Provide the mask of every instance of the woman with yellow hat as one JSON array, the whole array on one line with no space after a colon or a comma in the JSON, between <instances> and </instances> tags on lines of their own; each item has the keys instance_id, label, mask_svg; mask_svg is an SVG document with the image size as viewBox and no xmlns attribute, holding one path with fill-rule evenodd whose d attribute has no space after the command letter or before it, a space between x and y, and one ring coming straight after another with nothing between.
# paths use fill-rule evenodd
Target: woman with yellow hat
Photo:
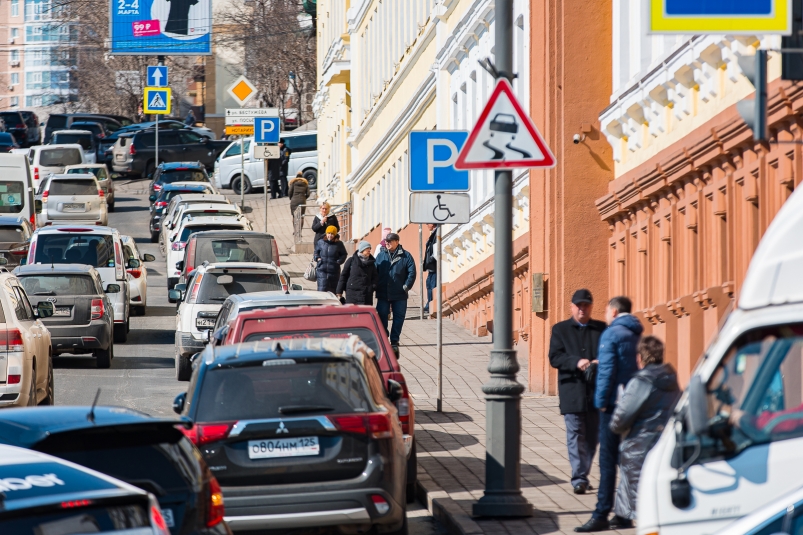
<instances>
[{"instance_id":1,"label":"woman with yellow hat","mask_svg":"<svg viewBox=\"0 0 803 535\"><path fill-rule=\"evenodd\" d=\"M335 226L331 225L326 228L326 232L323 238L317 242L314 254L314 259L317 263L317 279L318 291L328 291L334 293L341 273L341 265L346 261L348 254L344 245L339 238L338 230Z\"/></svg>"}]
</instances>

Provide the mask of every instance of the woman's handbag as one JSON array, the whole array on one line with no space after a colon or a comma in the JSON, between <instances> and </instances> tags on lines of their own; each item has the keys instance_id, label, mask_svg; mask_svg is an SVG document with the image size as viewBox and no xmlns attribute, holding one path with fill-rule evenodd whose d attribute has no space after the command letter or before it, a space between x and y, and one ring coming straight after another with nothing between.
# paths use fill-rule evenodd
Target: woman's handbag
<instances>
[{"instance_id":1,"label":"woman's handbag","mask_svg":"<svg viewBox=\"0 0 803 535\"><path fill-rule=\"evenodd\" d=\"M316 263L311 260L304 274L304 278L309 281L317 281L317 270Z\"/></svg>"}]
</instances>

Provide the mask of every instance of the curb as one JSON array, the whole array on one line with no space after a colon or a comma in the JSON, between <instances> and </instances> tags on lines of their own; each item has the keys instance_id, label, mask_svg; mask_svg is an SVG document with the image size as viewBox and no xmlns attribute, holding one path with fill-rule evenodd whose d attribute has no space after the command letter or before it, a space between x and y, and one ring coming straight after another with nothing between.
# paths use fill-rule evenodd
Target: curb
<instances>
[{"instance_id":1,"label":"curb","mask_svg":"<svg viewBox=\"0 0 803 535\"><path fill-rule=\"evenodd\" d=\"M450 535L479 535L484 533L481 527L443 490L434 482L429 474L419 471L416 486L416 496L419 502L427 508L432 516L439 521Z\"/></svg>"}]
</instances>

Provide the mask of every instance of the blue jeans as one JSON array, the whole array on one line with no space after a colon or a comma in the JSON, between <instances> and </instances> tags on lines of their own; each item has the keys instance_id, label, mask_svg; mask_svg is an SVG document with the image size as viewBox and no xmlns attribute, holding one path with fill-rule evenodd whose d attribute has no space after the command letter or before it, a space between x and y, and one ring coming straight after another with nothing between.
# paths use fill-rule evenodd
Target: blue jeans
<instances>
[{"instance_id":1,"label":"blue jeans","mask_svg":"<svg viewBox=\"0 0 803 535\"><path fill-rule=\"evenodd\" d=\"M388 333L388 317L391 309L393 313L392 325L389 333L389 337L392 345L398 345L407 309L407 300L401 300L389 301L385 299L377 299L376 310L385 329Z\"/></svg>"},{"instance_id":2,"label":"blue jeans","mask_svg":"<svg viewBox=\"0 0 803 535\"><path fill-rule=\"evenodd\" d=\"M427 297L427 301L424 308L427 311L429 311L429 305L432 301L432 297L433 291L436 287L437 283L437 272L428 272L426 281Z\"/></svg>"},{"instance_id":3,"label":"blue jeans","mask_svg":"<svg viewBox=\"0 0 803 535\"><path fill-rule=\"evenodd\" d=\"M593 517L599 519L607 519L614 505L616 478L619 454L620 435L614 433L608 428L613 414L613 407L608 407L605 412L600 411L599 416L600 425L599 430L599 448L600 483L597 502Z\"/></svg>"}]
</instances>

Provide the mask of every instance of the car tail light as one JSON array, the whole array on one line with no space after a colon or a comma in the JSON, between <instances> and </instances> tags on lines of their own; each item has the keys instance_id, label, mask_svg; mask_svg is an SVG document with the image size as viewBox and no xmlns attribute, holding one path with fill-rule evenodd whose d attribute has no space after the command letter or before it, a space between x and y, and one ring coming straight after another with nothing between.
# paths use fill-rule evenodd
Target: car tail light
<instances>
[{"instance_id":1,"label":"car tail light","mask_svg":"<svg viewBox=\"0 0 803 535\"><path fill-rule=\"evenodd\" d=\"M60 227L56 230L64 232L90 232L93 230L90 228L86 228L66 227Z\"/></svg>"},{"instance_id":2,"label":"car tail light","mask_svg":"<svg viewBox=\"0 0 803 535\"><path fill-rule=\"evenodd\" d=\"M0 350L2 350L4 345L6 351L24 351L23 340L19 329L8 329L6 330L0 330Z\"/></svg>"},{"instance_id":3,"label":"car tail light","mask_svg":"<svg viewBox=\"0 0 803 535\"><path fill-rule=\"evenodd\" d=\"M149 514L151 527L155 530L154 535L170 535L170 531L167 525L167 523L159 506L158 502L153 495L149 494Z\"/></svg>"},{"instance_id":4,"label":"car tail light","mask_svg":"<svg viewBox=\"0 0 803 535\"><path fill-rule=\"evenodd\" d=\"M386 499L380 495L376 494L371 495L371 499L377 511L381 515L383 515L390 511L390 506Z\"/></svg>"},{"instance_id":5,"label":"car tail light","mask_svg":"<svg viewBox=\"0 0 803 535\"><path fill-rule=\"evenodd\" d=\"M272 246L273 258L276 266L280 266L280 258L278 246L277 241L278 240L274 239L272 241Z\"/></svg>"},{"instance_id":6,"label":"car tail light","mask_svg":"<svg viewBox=\"0 0 803 535\"><path fill-rule=\"evenodd\" d=\"M140 269L135 269L131 268L133 269L128 269L127 272L133 277L138 279L142 274L142 270Z\"/></svg>"},{"instance_id":7,"label":"car tail light","mask_svg":"<svg viewBox=\"0 0 803 535\"><path fill-rule=\"evenodd\" d=\"M403 395L396 403L399 419L402 425L402 430L404 434L410 434L410 398L408 389L403 374L398 372L392 372L387 379L397 381L403 388Z\"/></svg>"},{"instance_id":8,"label":"car tail light","mask_svg":"<svg viewBox=\"0 0 803 535\"><path fill-rule=\"evenodd\" d=\"M98 196L101 197L105 197L105 195L102 189L100 188L98 188Z\"/></svg>"},{"instance_id":9,"label":"car tail light","mask_svg":"<svg viewBox=\"0 0 803 535\"><path fill-rule=\"evenodd\" d=\"M166 207L168 203L164 201L158 201L154 203L154 206L157 208L162 208Z\"/></svg>"},{"instance_id":10,"label":"car tail light","mask_svg":"<svg viewBox=\"0 0 803 535\"><path fill-rule=\"evenodd\" d=\"M185 275L192 269L194 269L195 253L196 246L197 240L190 238L185 255L185 263L183 269Z\"/></svg>"},{"instance_id":11,"label":"car tail light","mask_svg":"<svg viewBox=\"0 0 803 535\"><path fill-rule=\"evenodd\" d=\"M21 375L8 375L7 378L7 384L19 384L21 381Z\"/></svg>"},{"instance_id":12,"label":"car tail light","mask_svg":"<svg viewBox=\"0 0 803 535\"><path fill-rule=\"evenodd\" d=\"M61 508L66 509L81 507L85 507L90 505L94 502L92 500L84 499L74 500L65 501L60 504Z\"/></svg>"},{"instance_id":13,"label":"car tail light","mask_svg":"<svg viewBox=\"0 0 803 535\"><path fill-rule=\"evenodd\" d=\"M162 185L158 184L154 184L153 187L154 191L158 192L161 191L162 187Z\"/></svg>"},{"instance_id":14,"label":"car tail light","mask_svg":"<svg viewBox=\"0 0 803 535\"><path fill-rule=\"evenodd\" d=\"M136 150L133 143L131 143L129 147L129 154L132 156L136 155Z\"/></svg>"},{"instance_id":15,"label":"car tail light","mask_svg":"<svg viewBox=\"0 0 803 535\"><path fill-rule=\"evenodd\" d=\"M235 422L220 422L218 423L208 423L204 424L198 423L187 429L181 426L180 430L197 446L223 439L227 437L230 430Z\"/></svg>"},{"instance_id":16,"label":"car tail light","mask_svg":"<svg viewBox=\"0 0 803 535\"><path fill-rule=\"evenodd\" d=\"M33 177L35 181L38 181L40 178L39 169L38 167L34 167L33 169L34 177Z\"/></svg>"},{"instance_id":17,"label":"car tail light","mask_svg":"<svg viewBox=\"0 0 803 535\"><path fill-rule=\"evenodd\" d=\"M125 274L125 270L122 261L122 256L120 242L114 241L115 263L115 276L116 280L124 280Z\"/></svg>"},{"instance_id":18,"label":"car tail light","mask_svg":"<svg viewBox=\"0 0 803 535\"><path fill-rule=\"evenodd\" d=\"M390 417L388 413L372 413L368 414L362 414L326 416L340 431L347 433L369 435L373 438L379 439L384 438L388 438L392 436Z\"/></svg>"},{"instance_id":19,"label":"car tail light","mask_svg":"<svg viewBox=\"0 0 803 535\"><path fill-rule=\"evenodd\" d=\"M171 246L171 250L174 251L180 251L184 250L186 246L186 242L174 242Z\"/></svg>"},{"instance_id":20,"label":"car tail light","mask_svg":"<svg viewBox=\"0 0 803 535\"><path fill-rule=\"evenodd\" d=\"M14 249L9 251L10 254L18 256L27 255L28 251L27 247L22 247L24 248Z\"/></svg>"},{"instance_id":21,"label":"car tail light","mask_svg":"<svg viewBox=\"0 0 803 535\"><path fill-rule=\"evenodd\" d=\"M47 201L49 194L49 188L45 190L43 194L43 201Z\"/></svg>"},{"instance_id":22,"label":"car tail light","mask_svg":"<svg viewBox=\"0 0 803 535\"><path fill-rule=\"evenodd\" d=\"M35 213L31 215L29 220L31 224L33 229L36 229L36 220Z\"/></svg>"},{"instance_id":23,"label":"car tail light","mask_svg":"<svg viewBox=\"0 0 803 535\"><path fill-rule=\"evenodd\" d=\"M32 264L34 263L35 253L37 241L36 239L33 239L30 244L28 255L27 264Z\"/></svg>"},{"instance_id":24,"label":"car tail light","mask_svg":"<svg viewBox=\"0 0 803 535\"><path fill-rule=\"evenodd\" d=\"M93 299L91 302L91 320L101 319L104 314L104 304L102 299Z\"/></svg>"},{"instance_id":25,"label":"car tail light","mask_svg":"<svg viewBox=\"0 0 803 535\"><path fill-rule=\"evenodd\" d=\"M194 302L196 300L204 274L200 273L196 278L190 293L190 302Z\"/></svg>"},{"instance_id":26,"label":"car tail light","mask_svg":"<svg viewBox=\"0 0 803 535\"><path fill-rule=\"evenodd\" d=\"M221 487L215 477L211 477L209 483L209 507L207 515L207 527L212 527L223 521L224 515L224 499Z\"/></svg>"}]
</instances>

